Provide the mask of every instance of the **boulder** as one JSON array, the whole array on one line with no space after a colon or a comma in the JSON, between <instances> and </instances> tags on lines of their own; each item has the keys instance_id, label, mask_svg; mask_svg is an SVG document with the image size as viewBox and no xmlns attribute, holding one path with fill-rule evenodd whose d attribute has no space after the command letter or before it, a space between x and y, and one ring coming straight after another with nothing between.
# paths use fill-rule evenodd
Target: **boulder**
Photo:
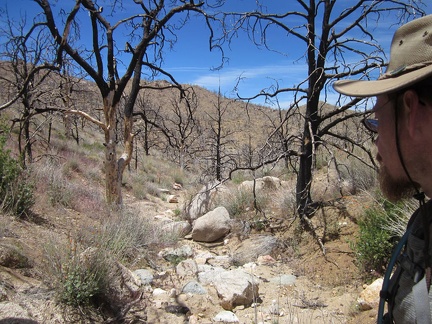
<instances>
[{"instance_id":1,"label":"boulder","mask_svg":"<svg viewBox=\"0 0 432 324\"><path fill-rule=\"evenodd\" d=\"M221 301L220 304L225 310L231 310L238 306L243 306L247 307L257 301L259 289L259 280L252 275L240 269L234 269L236 270L224 271L215 274L213 280L213 284Z\"/></svg>"},{"instance_id":2,"label":"boulder","mask_svg":"<svg viewBox=\"0 0 432 324\"><path fill-rule=\"evenodd\" d=\"M202 265L198 265L198 278L200 283L204 285L213 285L214 279L220 275L220 274L225 272L228 271L221 267L208 265L209 264L206 264Z\"/></svg>"},{"instance_id":3,"label":"boulder","mask_svg":"<svg viewBox=\"0 0 432 324\"><path fill-rule=\"evenodd\" d=\"M28 268L32 267L32 265L28 258L17 248L15 246L2 244L0 246L0 265L8 268L12 268L16 269L21 268Z\"/></svg>"},{"instance_id":4,"label":"boulder","mask_svg":"<svg viewBox=\"0 0 432 324\"><path fill-rule=\"evenodd\" d=\"M279 246L279 241L275 236L269 235L254 235L247 239L242 242L234 251L232 256L234 264L239 265L243 265L247 263L257 261L258 257L263 256L269 255L274 257L276 253Z\"/></svg>"},{"instance_id":5,"label":"boulder","mask_svg":"<svg viewBox=\"0 0 432 324\"><path fill-rule=\"evenodd\" d=\"M195 220L206 213L210 210L212 201L213 201L216 194L221 191L227 190L227 188L218 181L213 181L202 187L198 193L185 208L185 212L191 222Z\"/></svg>"},{"instance_id":6,"label":"boulder","mask_svg":"<svg viewBox=\"0 0 432 324\"><path fill-rule=\"evenodd\" d=\"M239 187L240 190L251 191L253 191L254 185L255 182L255 191L273 191L279 189L282 185L281 180L276 177L266 176L262 178L258 178L254 180L250 180L242 182Z\"/></svg>"},{"instance_id":7,"label":"boulder","mask_svg":"<svg viewBox=\"0 0 432 324\"><path fill-rule=\"evenodd\" d=\"M165 223L162 227L162 231L174 237L184 238L187 234L189 234L192 228L189 222L185 221L177 221L173 222L169 222Z\"/></svg>"},{"instance_id":8,"label":"boulder","mask_svg":"<svg viewBox=\"0 0 432 324\"><path fill-rule=\"evenodd\" d=\"M111 270L113 274L111 280L108 284L108 289L110 292L109 296L116 296L120 300L126 304L132 301L139 294L142 283L141 278L130 270L118 262L115 262Z\"/></svg>"},{"instance_id":9,"label":"boulder","mask_svg":"<svg viewBox=\"0 0 432 324\"><path fill-rule=\"evenodd\" d=\"M229 232L231 227L229 223L230 219L229 213L225 207L217 207L217 208L201 217L196 220L193 226L192 233L192 239L199 242L213 242L225 236Z\"/></svg>"},{"instance_id":10,"label":"boulder","mask_svg":"<svg viewBox=\"0 0 432 324\"><path fill-rule=\"evenodd\" d=\"M360 296L357 301L359 306L359 309L363 311L369 310L378 307L379 303L380 293L381 287L382 289L383 280L384 279L380 278L374 281L371 285L365 287L365 289L361 292Z\"/></svg>"}]
</instances>

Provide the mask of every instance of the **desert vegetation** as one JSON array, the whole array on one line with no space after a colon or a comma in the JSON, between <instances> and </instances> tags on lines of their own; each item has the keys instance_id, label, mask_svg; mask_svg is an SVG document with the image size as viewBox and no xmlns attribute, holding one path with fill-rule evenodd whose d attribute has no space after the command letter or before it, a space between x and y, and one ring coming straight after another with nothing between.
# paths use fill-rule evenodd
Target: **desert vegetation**
<instances>
[{"instance_id":1,"label":"desert vegetation","mask_svg":"<svg viewBox=\"0 0 432 324\"><path fill-rule=\"evenodd\" d=\"M2 134L3 144L1 152L3 179L9 179L2 192L2 238L7 242L13 233L25 242L26 248L17 247L16 256L28 256L17 261L17 269L32 269L28 275L42 280L53 293L53 300L68 307L67 316L76 316L82 320L97 319L96 308L108 317L124 316L127 298L113 294L112 284L118 277L121 267L133 268L150 267L161 269L157 256L159 250L178 244L183 238L168 233L155 221L151 221L129 206L138 201L148 202L145 214L161 213L169 195L162 189L178 184L182 186L181 201L185 204L177 204L172 210L173 218L180 220L189 219L184 208L202 186L204 177L193 167L180 167L177 161L167 159L162 152L157 151L143 158L139 155L125 175L123 185L125 204L120 208L107 203L104 196L103 156L97 143L102 139L85 126L80 129L80 141L63 136L66 130L63 117L57 115L53 120L50 144L45 139L35 144L33 149L34 161L23 168L16 145L16 135L5 128ZM271 233L283 241L285 246L281 259L291 265L294 259L300 265L303 257L318 249L317 238L325 248L341 241L351 247L350 258L357 266L351 269L355 281L368 282L383 273L391 249L401 232L413 206L393 205L380 196L375 181L375 170L358 161L346 159L338 172L323 154L312 191L314 197L324 202L312 219L316 237L304 228L297 215L295 193L295 170L287 171L283 162L270 167L253 171L241 170L234 172L231 180L225 180L223 184L231 188L229 195L220 195L209 209L223 205L233 219L248 225L254 233ZM264 195L243 189L240 184L267 176L277 177L290 184L286 188ZM354 222L354 232L347 236L342 224L349 216ZM170 257L167 261L172 267L178 265L185 257ZM33 237L32 226L45 228L44 234ZM298 272L307 275L322 270L304 269L298 264ZM327 283L334 288L341 283L336 274ZM314 258L331 259L331 252L321 253ZM49 132L42 128L39 135L42 139ZM10 197L21 197L12 203ZM357 313L353 304L353 320ZM33 260L30 267L26 258ZM13 116L7 111L3 116ZM78 317L74 310L82 312ZM209 98L216 95L208 92ZM12 194L11 190L20 190Z\"/></svg>"},{"instance_id":2,"label":"desert vegetation","mask_svg":"<svg viewBox=\"0 0 432 324\"><path fill-rule=\"evenodd\" d=\"M28 25L25 19L17 26L3 10L1 36L5 41L1 48L0 81L3 91L0 95L1 126L0 131L0 246L1 274L21 279L0 281L0 301L7 302L25 294L17 288L28 278L42 282L46 290L39 291L51 306L38 319L56 318L62 322L145 322L151 312L148 291L130 288L137 285L131 275L126 285L123 281L131 269L150 268L158 272L161 285L176 284L169 271L188 259L182 255L161 256L164 248L180 245L188 234L166 230L162 218L194 225L188 208L204 185L222 190L207 204L205 212L222 206L228 211L233 225L227 238L214 243L227 247L220 254L230 255L233 242L240 244L250 235L268 234L278 239L282 247L275 258L280 265L292 267L299 276L319 278L321 284L336 290L348 281L352 290L382 275L390 253L415 206L411 203L395 205L385 200L378 192L372 137L357 125L367 112L358 99L342 103L340 97L336 106L322 100L334 80L349 75L362 75L382 63L380 45L373 37L360 48L344 46L365 60L364 66L346 63L340 45L352 29L358 28L368 34L366 24L390 9L410 16L413 8L422 13L421 1L402 4L398 1L370 2L364 11L358 10L361 2L339 12L338 20L329 20L334 6L322 3L324 22L317 30L321 32L320 40L305 27L316 22L314 1L288 12L287 16L297 15L307 18L304 28L290 28L289 21L276 14L266 14L264 6L248 14L224 11L223 3L180 1L177 8L174 3L134 1L145 12L111 25L104 9L91 1L82 1L62 13L64 20L55 20L51 1L36 0L42 13ZM162 66L163 44L170 41L165 37L195 17L192 13L202 16L210 31L212 48L223 50L224 41L230 43L238 33L255 34L259 25L264 44L251 37L258 45L272 49L265 36L276 26L289 31L305 45L309 69L305 82L292 88L264 90L257 95L267 97L267 106L253 104L253 98L229 98L197 86L181 84ZM124 51L130 56L123 76L118 75L116 55L121 55L112 37L116 27L130 29L131 40ZM76 19L81 13L93 23L94 44L89 48L77 45L80 36ZM289 107L280 107L274 98L281 91L291 93L294 97ZM256 184L265 178L282 183L265 194ZM305 296L299 296L307 309L323 308L324 302L312 302ZM330 33L340 20L358 17L349 26ZM350 313L345 315L355 322L359 315L353 302ZM144 55L150 46L156 46L152 56ZM328 66L331 55L340 66ZM293 306L289 300L289 316L294 317ZM272 313L271 322L278 322L278 313ZM258 321L258 308L255 303L254 322Z\"/></svg>"}]
</instances>

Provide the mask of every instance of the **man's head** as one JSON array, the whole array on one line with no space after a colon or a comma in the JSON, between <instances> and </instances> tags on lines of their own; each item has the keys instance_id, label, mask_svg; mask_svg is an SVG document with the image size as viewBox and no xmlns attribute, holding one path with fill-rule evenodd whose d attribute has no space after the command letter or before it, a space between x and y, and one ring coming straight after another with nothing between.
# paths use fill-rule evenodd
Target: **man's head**
<instances>
[{"instance_id":1,"label":"man's head","mask_svg":"<svg viewBox=\"0 0 432 324\"><path fill-rule=\"evenodd\" d=\"M392 41L389 64L386 72L374 81L337 81L333 87L340 93L356 97L369 97L376 96L377 100L374 110L376 119L373 129L379 133L376 143L378 150L377 158L380 164L380 179L382 190L389 199L396 200L413 194L416 188L422 188L428 196L432 196L432 14L413 21L403 26L396 31Z\"/></svg>"}]
</instances>

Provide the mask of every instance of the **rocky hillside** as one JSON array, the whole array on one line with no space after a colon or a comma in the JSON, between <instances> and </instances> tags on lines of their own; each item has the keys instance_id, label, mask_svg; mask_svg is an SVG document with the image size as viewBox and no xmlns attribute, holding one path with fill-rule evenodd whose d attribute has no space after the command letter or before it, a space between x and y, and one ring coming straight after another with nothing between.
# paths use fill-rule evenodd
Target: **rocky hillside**
<instances>
[{"instance_id":1,"label":"rocky hillside","mask_svg":"<svg viewBox=\"0 0 432 324\"><path fill-rule=\"evenodd\" d=\"M294 205L295 175L280 166L252 172L238 172L222 185L204 184L196 170L184 170L167 160L166 155L156 150L148 156L139 151L124 178L123 188L125 205L121 210L113 210L104 204L103 139L99 129L77 119L73 121L78 139L70 136L68 125L60 115L52 114L47 118L33 119L32 129L39 130L32 135L34 161L29 166L29 180L35 190L35 203L30 214L20 218L9 214L0 213L0 323L310 323L373 323L376 315L376 293L372 293L372 301L358 303L366 282L364 274L359 273L351 246L357 234L357 221L372 198L364 192L355 191L355 179L368 180L370 175L347 159L344 166L353 171L347 179L340 179L325 158L317 162L322 168L314 174L313 197L333 202L319 210L313 218L315 233L305 230L296 217ZM269 116L277 117L277 112L264 107L248 106L240 102L232 102L228 123L235 132L237 146L263 141L261 129L269 129ZM200 100L199 114L206 115L215 102L216 95L198 87L195 94L207 100ZM7 143L13 157L17 157L17 129L13 127ZM92 96L81 98L82 108L93 109L98 103L93 91L88 91ZM19 116L10 109L1 116L9 121ZM163 100L153 93L153 105L163 105ZM297 132L298 119L294 119L290 131ZM254 200L253 186L257 194Z\"/></svg>"},{"instance_id":2,"label":"rocky hillside","mask_svg":"<svg viewBox=\"0 0 432 324\"><path fill-rule=\"evenodd\" d=\"M357 232L356 221L369 197L346 195L339 203L321 210L313 219L326 247L325 255L312 235L301 228L288 204L294 188L294 180L264 177L256 181L261 210L256 210L239 192L250 194L251 181L225 183L216 190L201 190L188 180L192 175L183 174L182 184L177 183L175 167L154 158L149 158L144 171L129 171L124 187L126 191L125 208L121 213L106 210L99 193L103 191L101 175L96 172L99 161L95 152L71 143L56 147L56 161L36 163L34 171L38 189L33 214L23 220L6 214L0 215L0 317L3 323L227 323L371 323L375 320L376 304L372 310L359 311L359 298L365 283L357 269L350 245ZM121 240L123 227L129 235L143 234L145 244L136 245L119 259L105 254L104 259L110 259L110 270L105 291L90 298L91 303L75 305L63 295L63 303L59 297L59 282L76 292L81 281L62 281L57 273L78 259L83 268L102 247L98 242L114 223L116 231L112 237ZM334 178L315 187L315 194L333 196L340 190ZM157 172L162 173L141 196L137 188ZM244 198L241 215L234 212L233 201L238 203ZM51 185L61 183L53 193ZM54 172L53 163L61 172Z\"/></svg>"}]
</instances>

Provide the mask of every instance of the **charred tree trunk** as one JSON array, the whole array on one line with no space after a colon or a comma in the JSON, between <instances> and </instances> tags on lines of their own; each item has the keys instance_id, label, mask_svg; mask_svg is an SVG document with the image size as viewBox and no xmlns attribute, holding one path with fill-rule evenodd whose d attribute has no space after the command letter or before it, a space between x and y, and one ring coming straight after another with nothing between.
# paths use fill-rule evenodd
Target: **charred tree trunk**
<instances>
[{"instance_id":1,"label":"charred tree trunk","mask_svg":"<svg viewBox=\"0 0 432 324\"><path fill-rule=\"evenodd\" d=\"M117 160L116 124L116 116L115 112L118 107L113 105L112 99L113 93L104 98L104 107L105 123L106 127L104 128L105 142L105 165L106 187L106 198L108 204L112 204L121 205L122 203L121 185L118 178L119 170Z\"/></svg>"}]
</instances>

